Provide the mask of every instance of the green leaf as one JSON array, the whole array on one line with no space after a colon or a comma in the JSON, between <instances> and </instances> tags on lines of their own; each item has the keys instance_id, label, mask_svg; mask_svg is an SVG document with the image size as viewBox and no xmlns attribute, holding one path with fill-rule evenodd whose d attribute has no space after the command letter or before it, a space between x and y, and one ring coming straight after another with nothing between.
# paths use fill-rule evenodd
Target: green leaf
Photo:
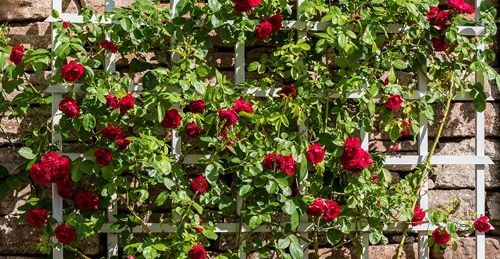
<instances>
[{"instance_id":1,"label":"green leaf","mask_svg":"<svg viewBox=\"0 0 500 259\"><path fill-rule=\"evenodd\" d=\"M251 63L250 63L248 67L248 71L254 71L258 69L260 67L260 63L256 61Z\"/></svg>"},{"instance_id":2,"label":"green leaf","mask_svg":"<svg viewBox=\"0 0 500 259\"><path fill-rule=\"evenodd\" d=\"M219 204L219 208L225 216L226 215L231 215L234 213L235 207L234 201L232 198L225 195L223 195L220 197Z\"/></svg>"},{"instance_id":3,"label":"green leaf","mask_svg":"<svg viewBox=\"0 0 500 259\"><path fill-rule=\"evenodd\" d=\"M299 215L298 211L294 211L296 212L291 215L291 226L294 231L298 226L299 222Z\"/></svg>"},{"instance_id":4,"label":"green leaf","mask_svg":"<svg viewBox=\"0 0 500 259\"><path fill-rule=\"evenodd\" d=\"M73 181L73 182L77 182L80 181L80 180L83 175L81 170L80 169L80 162L77 162L72 165L70 169L71 177Z\"/></svg>"},{"instance_id":5,"label":"green leaf","mask_svg":"<svg viewBox=\"0 0 500 259\"><path fill-rule=\"evenodd\" d=\"M395 124L395 126L394 124L391 130L390 135L392 142L394 142L398 139L400 135L400 131L399 127Z\"/></svg>"},{"instance_id":6,"label":"green leaf","mask_svg":"<svg viewBox=\"0 0 500 259\"><path fill-rule=\"evenodd\" d=\"M149 71L144 75L142 79L142 83L145 88L146 89L150 90L154 90L158 84L158 80L152 71Z\"/></svg>"},{"instance_id":7,"label":"green leaf","mask_svg":"<svg viewBox=\"0 0 500 259\"><path fill-rule=\"evenodd\" d=\"M294 204L293 200L287 200L283 206L283 208L282 206L283 211L289 215L291 215L295 213L297 209L295 203Z\"/></svg>"},{"instance_id":8,"label":"green leaf","mask_svg":"<svg viewBox=\"0 0 500 259\"><path fill-rule=\"evenodd\" d=\"M342 232L338 230L334 229L328 229L326 237L327 237L327 241L332 245L335 245L340 242L342 236Z\"/></svg>"},{"instance_id":9,"label":"green leaf","mask_svg":"<svg viewBox=\"0 0 500 259\"><path fill-rule=\"evenodd\" d=\"M155 258L157 256L157 252L156 249L155 249L152 246L144 248L143 252L142 253L146 259Z\"/></svg>"},{"instance_id":10,"label":"green leaf","mask_svg":"<svg viewBox=\"0 0 500 259\"><path fill-rule=\"evenodd\" d=\"M391 69L389 71L388 79L391 84L393 84L396 80L396 75L394 67L391 67Z\"/></svg>"},{"instance_id":11,"label":"green leaf","mask_svg":"<svg viewBox=\"0 0 500 259\"><path fill-rule=\"evenodd\" d=\"M382 172L379 174L379 178L378 178L380 182L383 186L387 187L391 184L392 180L392 175L388 169L382 168Z\"/></svg>"},{"instance_id":12,"label":"green leaf","mask_svg":"<svg viewBox=\"0 0 500 259\"><path fill-rule=\"evenodd\" d=\"M199 76L197 77L203 78L207 76L210 72L210 68L209 67L205 65L202 65L196 68L196 74Z\"/></svg>"},{"instance_id":13,"label":"green leaf","mask_svg":"<svg viewBox=\"0 0 500 259\"><path fill-rule=\"evenodd\" d=\"M217 1L219 0L209 0L208 3L209 3L209 7L214 13L220 10L221 6L221 4Z\"/></svg>"},{"instance_id":14,"label":"green leaf","mask_svg":"<svg viewBox=\"0 0 500 259\"><path fill-rule=\"evenodd\" d=\"M346 36L342 33L338 35L338 43L339 47L345 50L347 47L347 40Z\"/></svg>"},{"instance_id":15,"label":"green leaf","mask_svg":"<svg viewBox=\"0 0 500 259\"><path fill-rule=\"evenodd\" d=\"M164 191L160 193L157 198L155 202L156 205L159 206L163 205L166 200L167 200L169 196L169 192L165 191Z\"/></svg>"},{"instance_id":16,"label":"green leaf","mask_svg":"<svg viewBox=\"0 0 500 259\"><path fill-rule=\"evenodd\" d=\"M382 232L378 230L375 230L369 234L369 239L370 243L374 244L374 245L380 242L382 236L383 236Z\"/></svg>"},{"instance_id":17,"label":"green leaf","mask_svg":"<svg viewBox=\"0 0 500 259\"><path fill-rule=\"evenodd\" d=\"M290 252L293 258L296 259L301 259L303 256L303 252L301 247L300 244L294 242L290 244Z\"/></svg>"},{"instance_id":18,"label":"green leaf","mask_svg":"<svg viewBox=\"0 0 500 259\"><path fill-rule=\"evenodd\" d=\"M398 69L402 70L407 68L407 66L405 62L401 60L397 59L398 60L394 60L393 63L394 67L396 67Z\"/></svg>"},{"instance_id":19,"label":"green leaf","mask_svg":"<svg viewBox=\"0 0 500 259\"><path fill-rule=\"evenodd\" d=\"M218 238L218 235L211 230L209 229L203 229L203 230L202 234L206 237L210 239L215 240Z\"/></svg>"},{"instance_id":20,"label":"green leaf","mask_svg":"<svg viewBox=\"0 0 500 259\"><path fill-rule=\"evenodd\" d=\"M175 11L177 14L181 13L184 8L186 5L188 1L186 0L179 0L179 1L175 7Z\"/></svg>"},{"instance_id":21,"label":"green leaf","mask_svg":"<svg viewBox=\"0 0 500 259\"><path fill-rule=\"evenodd\" d=\"M9 172L7 168L2 165L0 165L0 179L5 178L7 178L9 176Z\"/></svg>"},{"instance_id":22,"label":"green leaf","mask_svg":"<svg viewBox=\"0 0 500 259\"><path fill-rule=\"evenodd\" d=\"M193 80L192 83L195 89L200 95L204 95L205 93L206 88L204 84L199 80Z\"/></svg>"},{"instance_id":23,"label":"green leaf","mask_svg":"<svg viewBox=\"0 0 500 259\"><path fill-rule=\"evenodd\" d=\"M244 185L240 188L239 193L239 195L243 198L247 198L251 195L253 190L254 190L254 187L251 185Z\"/></svg>"},{"instance_id":24,"label":"green leaf","mask_svg":"<svg viewBox=\"0 0 500 259\"><path fill-rule=\"evenodd\" d=\"M91 114L89 113L85 115L83 119L83 125L85 130L89 132L93 130L95 128L96 124L96 120L94 116Z\"/></svg>"},{"instance_id":25,"label":"green leaf","mask_svg":"<svg viewBox=\"0 0 500 259\"><path fill-rule=\"evenodd\" d=\"M29 148L27 147L23 147L19 149L18 153L23 157L29 160L34 159L36 157L34 153L33 155L33 151Z\"/></svg>"},{"instance_id":26,"label":"green leaf","mask_svg":"<svg viewBox=\"0 0 500 259\"><path fill-rule=\"evenodd\" d=\"M8 177L6 181L7 184L9 188L15 190L19 190L21 186L21 181L18 176L14 175L13 175L9 177Z\"/></svg>"},{"instance_id":27,"label":"green leaf","mask_svg":"<svg viewBox=\"0 0 500 259\"><path fill-rule=\"evenodd\" d=\"M69 55L71 49L69 43L64 43L60 45L59 45L54 52L55 55L59 57L65 57Z\"/></svg>"},{"instance_id":28,"label":"green leaf","mask_svg":"<svg viewBox=\"0 0 500 259\"><path fill-rule=\"evenodd\" d=\"M316 44L316 51L318 54L326 50L328 45L327 44L325 39L320 39Z\"/></svg>"},{"instance_id":29,"label":"green leaf","mask_svg":"<svg viewBox=\"0 0 500 259\"><path fill-rule=\"evenodd\" d=\"M121 27L127 32L132 32L134 28L134 26L133 22L130 18L125 16L123 18L120 23Z\"/></svg>"},{"instance_id":30,"label":"green leaf","mask_svg":"<svg viewBox=\"0 0 500 259\"><path fill-rule=\"evenodd\" d=\"M347 62L341 57L337 56L336 58L335 56L335 61L337 65L343 68L346 68L347 66Z\"/></svg>"},{"instance_id":31,"label":"green leaf","mask_svg":"<svg viewBox=\"0 0 500 259\"><path fill-rule=\"evenodd\" d=\"M254 228L254 229L258 227L262 222L262 218L261 220L258 216L255 215L250 218L249 223L250 227Z\"/></svg>"},{"instance_id":32,"label":"green leaf","mask_svg":"<svg viewBox=\"0 0 500 259\"><path fill-rule=\"evenodd\" d=\"M216 184L217 181L219 176L219 173L215 167L211 164L207 166L205 170L205 179L211 184Z\"/></svg>"}]
</instances>

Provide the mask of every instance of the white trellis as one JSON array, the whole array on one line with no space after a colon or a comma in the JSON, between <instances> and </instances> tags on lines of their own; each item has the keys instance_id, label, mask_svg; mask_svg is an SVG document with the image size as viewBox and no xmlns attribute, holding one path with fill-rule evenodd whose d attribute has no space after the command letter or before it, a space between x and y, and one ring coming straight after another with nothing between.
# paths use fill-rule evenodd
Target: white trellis
<instances>
[{"instance_id":1,"label":"white trellis","mask_svg":"<svg viewBox=\"0 0 500 259\"><path fill-rule=\"evenodd\" d=\"M485 200L484 169L486 164L493 164L490 158L485 156L484 151L485 134L484 129L484 112L476 112L475 123L475 139L476 145L475 156L433 156L430 164L474 164L476 169L476 212L485 215ZM427 120L424 114L419 114L420 132L418 138L418 155L412 156L388 156L385 165L413 165L422 164L428 154L428 127ZM103 225L101 233L107 233L107 248L108 258L118 255L118 234L120 230L109 230L110 226L117 220L113 216L117 211L116 202L108 208L108 216L109 222ZM313 31L324 31L328 26L328 22L298 22L303 12L299 7L305 0L297 0L297 21L283 21L284 28L306 29ZM410 231L418 233L418 259L428 259L427 231L433 230L437 227L429 223L425 223L415 227L410 227ZM245 64L244 60L245 50L245 45L236 45L234 49L235 59L235 84L245 82ZM45 91L52 93L52 114L55 115L58 111L58 106L63 94L69 93L71 88L63 84L49 86ZM57 190L57 184L52 184L53 216L58 222L62 222L63 201ZM428 68L424 67L418 73L418 89L413 96L404 96L405 99L418 99L424 97L427 91L427 80L425 74ZM52 8L60 13L60 19L73 23L83 23L83 17L76 14L62 12L62 0L52 0ZM485 233L476 232L476 258L485 259ZM238 223L215 223L216 233L236 233L240 231ZM458 32L470 36L485 36L485 28L481 26L474 26L470 27L460 26ZM245 93L258 97L264 97L270 95L278 98L280 89L254 90L247 89ZM307 238L307 233L313 229L312 223L309 223L307 215L302 215L297 230L302 235ZM146 223L152 232L176 232L176 227L155 223ZM173 154L178 158L180 153L181 139L175 130L172 139ZM59 142L61 147L60 155L66 155L73 160L83 156L83 154L71 153L62 153L62 139L60 135L54 134L51 142ZM115 72L115 56L112 52L106 55L105 70L109 72ZM421 187L420 205L424 210L428 208L427 183ZM369 249L368 234L364 234L361 239L363 249L361 258L369 259ZM210 155L186 155L183 164L198 164L199 158L210 158ZM362 148L368 150L369 134L362 127L361 132ZM482 0L475 0L475 15L476 25L480 20L480 5ZM394 231L403 230L405 224L393 223L384 229ZM391 25L386 29L390 34L407 29L403 26ZM63 259L63 249L53 248L53 255L54 259ZM105 11L111 11L115 6L114 0L106 0ZM269 232L270 228L266 225L261 225L253 232ZM301 240L301 246L305 252L302 258L308 258L308 252L307 243ZM243 224L241 232L244 235L253 230L250 226ZM482 73L476 73L476 81L484 85L484 78ZM241 213L242 199L238 195L237 200L237 214ZM473 100L468 93L463 97L459 94L455 100ZM53 117L52 128L60 122L61 114ZM178 0L171 0L172 15L176 17L175 8ZM58 47L54 44L56 30L52 29L52 51ZM359 98L362 94L353 92L348 94L348 98ZM128 90L142 90L142 85L131 85ZM352 231L367 229L369 227L353 225ZM81 84L76 84L72 90L77 93L81 93ZM171 58L175 64L179 59L179 54L172 54ZM298 39L305 38L307 33L298 31ZM308 132L303 122L300 126L300 132ZM142 226L137 226L132 232L143 232ZM45 20L52 23L60 20L51 17ZM329 98L338 98L339 94L331 94ZM175 37L171 37L171 44L175 43ZM240 258L246 258L246 254L242 253ZM179 105L175 104L174 108L179 109ZM493 101L490 96L487 101ZM320 98L325 95L320 93ZM484 49L483 44L479 48ZM52 67L54 74L54 63Z\"/></svg>"}]
</instances>

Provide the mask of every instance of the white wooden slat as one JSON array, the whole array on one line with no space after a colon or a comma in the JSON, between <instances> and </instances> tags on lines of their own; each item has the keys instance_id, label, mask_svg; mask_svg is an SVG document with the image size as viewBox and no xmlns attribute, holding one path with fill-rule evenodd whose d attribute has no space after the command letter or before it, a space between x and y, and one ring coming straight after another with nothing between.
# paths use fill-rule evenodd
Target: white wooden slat
<instances>
[{"instance_id":1,"label":"white wooden slat","mask_svg":"<svg viewBox=\"0 0 500 259\"><path fill-rule=\"evenodd\" d=\"M56 10L58 13L62 13L62 0L52 0L52 9Z\"/></svg>"}]
</instances>

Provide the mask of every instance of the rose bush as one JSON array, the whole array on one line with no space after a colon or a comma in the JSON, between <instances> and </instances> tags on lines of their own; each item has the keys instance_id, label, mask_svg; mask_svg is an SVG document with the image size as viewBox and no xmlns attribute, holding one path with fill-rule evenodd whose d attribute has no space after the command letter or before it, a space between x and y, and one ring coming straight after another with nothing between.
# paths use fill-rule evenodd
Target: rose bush
<instances>
[{"instance_id":1,"label":"rose bush","mask_svg":"<svg viewBox=\"0 0 500 259\"><path fill-rule=\"evenodd\" d=\"M408 133L419 134L418 113L424 114L431 125L438 110L446 117L451 98L469 91L477 111L485 111L487 94L480 83L469 82L467 78L476 71L492 79L500 80L495 70L486 63L495 59L494 51L477 46L493 43L489 37L474 38L460 34L457 26L475 24L462 16L473 11L462 1L451 1L449 12L436 7L440 1L341 1L339 6L323 1L301 3L300 22L312 21L321 11L321 20L328 28L323 32L286 27L284 21L294 17L290 1L263 2L256 0L208 1L207 6L181 0L175 10L148 0L139 0L128 9L118 9L100 16L88 6L82 9L84 24L55 22L57 46L53 52L7 46L8 26L2 27L0 63L2 70L2 91L8 94L28 80L23 70L30 64L37 74L54 62L54 74L50 83L68 86L69 92L59 104L60 123L52 130L48 121L23 139L24 145L18 152L27 160L16 168L20 173L11 177L0 170L0 198L5 197L7 188L19 189L21 181L31 180L41 185L55 183L60 196L65 199L63 224L50 217L51 201L49 197L31 199L18 209L27 212L20 218L35 226L46 225L38 247L44 253L61 244L52 242L54 235L70 252L84 256L74 245L82 238L91 239L109 220L105 213L108 206L116 202L123 204L129 212L114 215L117 221L110 227L119 230L124 257L145 258L205 258L209 242L202 238L216 239L214 224L228 217L237 217L240 225L246 224L254 229L261 225L270 225L273 239L266 242L238 235L236 251L229 251L226 257L237 258L240 251L258 253L263 259L275 252L281 257L302 258L297 229L301 215L311 215L314 227L309 239L319 259L317 235L324 231L334 250L350 241L360 248L359 236L367 233L372 244L389 243L382 229L395 221L407 226L431 223L439 227L429 233L429 244L438 250L458 237L457 226L464 225L471 231L487 231L489 224L482 216L477 222L457 223L451 219L461 203L453 198L446 210L423 210L416 206L422 184L434 174L428 161L397 183L393 183L391 173L383 167L385 154L369 152L361 147L360 130L371 131L375 116L379 116L393 142ZM236 85L205 57L214 46L208 33L219 29L222 43L245 45L261 41L279 43L275 51L247 65L246 69L262 76ZM162 219L160 223L176 226L176 233L152 233L138 212L138 204L163 205L171 202L172 214ZM129 70L141 76L142 89L133 90L134 79L126 74L104 71L105 56L110 53L136 57L130 61ZM29 84L15 99L19 102L12 118L26 115L31 102L38 100L45 108L52 100ZM85 157L72 160L57 154L61 147L50 142L52 134L59 134L63 140L77 142L86 148ZM419 99L402 99L414 95L416 75L424 64L428 64L429 90ZM485 0L480 9L486 32L494 36L496 10ZM183 164L183 159L194 150L211 155L199 159L204 169L201 175ZM175 135L191 138L176 154L169 138ZM414 79L402 84L396 77L397 70L413 73ZM144 230L145 238L138 242L129 230L137 226ZM345 236L358 224L369 227L348 240ZM289 214L290 222L282 225L272 219L278 213ZM257 89L271 93L260 99L246 93L247 89ZM383 29L396 24L406 27L392 35ZM236 194L242 198L241 214L236 213ZM162 190L156 198L150 197L150 190ZM445 59L437 57L433 50L443 51ZM154 57L147 61L142 53L153 53ZM5 112L11 106L1 103L0 109ZM166 39L177 38L172 47ZM348 98L353 92L359 94L357 98ZM7 54L12 63L6 66ZM97 14L97 23L90 21Z\"/></svg>"}]
</instances>

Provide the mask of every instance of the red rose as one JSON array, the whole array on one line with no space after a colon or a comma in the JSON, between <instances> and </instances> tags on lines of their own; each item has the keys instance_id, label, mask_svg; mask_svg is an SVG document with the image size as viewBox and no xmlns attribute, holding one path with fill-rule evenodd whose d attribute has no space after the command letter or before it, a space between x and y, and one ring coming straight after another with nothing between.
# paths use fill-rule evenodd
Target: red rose
<instances>
[{"instance_id":1,"label":"red rose","mask_svg":"<svg viewBox=\"0 0 500 259\"><path fill-rule=\"evenodd\" d=\"M78 117L80 112L80 108L76 105L69 105L65 111L65 116L67 116L69 118L76 118Z\"/></svg>"},{"instance_id":2,"label":"red rose","mask_svg":"<svg viewBox=\"0 0 500 259\"><path fill-rule=\"evenodd\" d=\"M76 190L72 189L71 189L73 182L69 176L64 182L60 183L57 184L58 192L59 195L63 198L73 200L77 197L75 196L79 193Z\"/></svg>"},{"instance_id":3,"label":"red rose","mask_svg":"<svg viewBox=\"0 0 500 259\"><path fill-rule=\"evenodd\" d=\"M235 9L237 13L246 12L250 11L253 7L257 6L260 4L261 0L231 0L234 4L235 2Z\"/></svg>"},{"instance_id":4,"label":"red rose","mask_svg":"<svg viewBox=\"0 0 500 259\"><path fill-rule=\"evenodd\" d=\"M292 187L290 187L292 191L291 197L295 197L299 194L299 190L295 179L294 178L291 186Z\"/></svg>"},{"instance_id":5,"label":"red rose","mask_svg":"<svg viewBox=\"0 0 500 259\"><path fill-rule=\"evenodd\" d=\"M408 130L407 132L406 128L408 124L409 123L405 121L407 120L402 120L401 123L403 124L404 128L405 129L401 131L401 134L404 135L408 134Z\"/></svg>"},{"instance_id":6,"label":"red rose","mask_svg":"<svg viewBox=\"0 0 500 259\"><path fill-rule=\"evenodd\" d=\"M488 221L488 217L487 216L483 216L476 220L475 220L473 224L476 231L481 232L486 232L490 230L491 226Z\"/></svg>"},{"instance_id":7,"label":"red rose","mask_svg":"<svg viewBox=\"0 0 500 259\"><path fill-rule=\"evenodd\" d=\"M9 57L11 62L13 62L16 66L20 64L23 58L24 50L22 46L18 45L14 46L11 51L10 57Z\"/></svg>"},{"instance_id":8,"label":"red rose","mask_svg":"<svg viewBox=\"0 0 500 259\"><path fill-rule=\"evenodd\" d=\"M379 177L378 176L377 174L373 175L370 177L374 180L375 180Z\"/></svg>"},{"instance_id":9,"label":"red rose","mask_svg":"<svg viewBox=\"0 0 500 259\"><path fill-rule=\"evenodd\" d=\"M400 147L396 146L392 148L394 150L392 151L397 151L399 148Z\"/></svg>"},{"instance_id":10,"label":"red rose","mask_svg":"<svg viewBox=\"0 0 500 259\"><path fill-rule=\"evenodd\" d=\"M56 183L61 183L65 181L69 176L70 163L68 159L65 157L59 157L57 161L54 162L52 166L54 176L52 180Z\"/></svg>"},{"instance_id":11,"label":"red rose","mask_svg":"<svg viewBox=\"0 0 500 259\"><path fill-rule=\"evenodd\" d=\"M292 98L293 99L296 95L296 89L291 85L286 85L280 92L280 97L282 100L284 96L291 96Z\"/></svg>"},{"instance_id":12,"label":"red rose","mask_svg":"<svg viewBox=\"0 0 500 259\"><path fill-rule=\"evenodd\" d=\"M68 96L62 100L60 101L59 106L59 110L62 111L66 111L68 107L72 105L76 105L76 100Z\"/></svg>"},{"instance_id":13,"label":"red rose","mask_svg":"<svg viewBox=\"0 0 500 259\"><path fill-rule=\"evenodd\" d=\"M107 50L111 51L112 53L116 53L117 51L117 46L111 42L107 40L104 40L101 44L102 47Z\"/></svg>"},{"instance_id":14,"label":"red rose","mask_svg":"<svg viewBox=\"0 0 500 259\"><path fill-rule=\"evenodd\" d=\"M119 136L118 143L118 150L122 151L126 149L131 143L132 142L131 140L127 140L125 139L131 135L127 132L121 132Z\"/></svg>"},{"instance_id":15,"label":"red rose","mask_svg":"<svg viewBox=\"0 0 500 259\"><path fill-rule=\"evenodd\" d=\"M389 82L388 78L386 78L383 83L384 86L386 86L390 83Z\"/></svg>"},{"instance_id":16,"label":"red rose","mask_svg":"<svg viewBox=\"0 0 500 259\"><path fill-rule=\"evenodd\" d=\"M62 28L68 28L69 26L69 22L65 22L67 21L63 22L62 26L64 27Z\"/></svg>"},{"instance_id":17,"label":"red rose","mask_svg":"<svg viewBox=\"0 0 500 259\"><path fill-rule=\"evenodd\" d=\"M68 81L69 82L73 82L80 78L84 73L84 67L80 64L76 63L75 61L71 61L70 63L61 67L61 74L64 80Z\"/></svg>"},{"instance_id":18,"label":"red rose","mask_svg":"<svg viewBox=\"0 0 500 259\"><path fill-rule=\"evenodd\" d=\"M449 241L451 237L450 234L448 234L445 227L443 227L444 231L444 232L442 235L440 232L439 227L435 229L432 234L432 237L434 237L434 242L440 245L445 244Z\"/></svg>"},{"instance_id":19,"label":"red rose","mask_svg":"<svg viewBox=\"0 0 500 259\"><path fill-rule=\"evenodd\" d=\"M111 160L112 159L112 155L109 149L108 148L104 148L95 151L94 154L96 162L100 165L103 166L107 165Z\"/></svg>"},{"instance_id":20,"label":"red rose","mask_svg":"<svg viewBox=\"0 0 500 259\"><path fill-rule=\"evenodd\" d=\"M369 153L362 149L359 149L357 153L354 157L350 157L348 156L344 153L340 158L340 162L344 169L353 173L357 173L368 166L368 165L374 161L369 158Z\"/></svg>"},{"instance_id":21,"label":"red rose","mask_svg":"<svg viewBox=\"0 0 500 259\"><path fill-rule=\"evenodd\" d=\"M324 209L324 204L322 199L320 198L316 198L313 203L307 208L306 213L307 214L311 216L318 216L322 214Z\"/></svg>"},{"instance_id":22,"label":"red rose","mask_svg":"<svg viewBox=\"0 0 500 259\"><path fill-rule=\"evenodd\" d=\"M474 8L471 6L465 3L464 4L464 0L450 0L450 4L448 6L449 9L453 9L456 12L463 14L467 13L470 14L474 14L475 12Z\"/></svg>"},{"instance_id":23,"label":"red rose","mask_svg":"<svg viewBox=\"0 0 500 259\"><path fill-rule=\"evenodd\" d=\"M199 243L196 243L198 244L194 247L190 249L189 253L190 259L205 259L206 257L206 252L203 246Z\"/></svg>"},{"instance_id":24,"label":"red rose","mask_svg":"<svg viewBox=\"0 0 500 259\"><path fill-rule=\"evenodd\" d=\"M264 158L263 163L264 167L268 169L273 169L274 167L274 161L275 155L274 153L270 153ZM277 168L279 167L278 163L277 165L276 164Z\"/></svg>"},{"instance_id":25,"label":"red rose","mask_svg":"<svg viewBox=\"0 0 500 259\"><path fill-rule=\"evenodd\" d=\"M120 116L122 116L129 110L133 108L135 103L134 100L133 96L129 93L127 93L126 96L121 99L117 102L113 108L114 109L119 108L120 110Z\"/></svg>"},{"instance_id":26,"label":"red rose","mask_svg":"<svg viewBox=\"0 0 500 259\"><path fill-rule=\"evenodd\" d=\"M325 156L325 152L324 150L319 143L315 143L314 145L309 145L309 150L306 154L306 156L309 162L314 165L319 163L323 160Z\"/></svg>"},{"instance_id":27,"label":"red rose","mask_svg":"<svg viewBox=\"0 0 500 259\"><path fill-rule=\"evenodd\" d=\"M102 133L104 137L110 140L117 140L119 137L121 133L120 129L119 131L120 126L116 126L114 127L110 125L108 125L106 129Z\"/></svg>"},{"instance_id":28,"label":"red rose","mask_svg":"<svg viewBox=\"0 0 500 259\"><path fill-rule=\"evenodd\" d=\"M279 31L281 29L282 25L282 18L280 14L277 14L268 18L263 18L263 22L268 22L272 25L272 29L271 33L275 33Z\"/></svg>"},{"instance_id":29,"label":"red rose","mask_svg":"<svg viewBox=\"0 0 500 259\"><path fill-rule=\"evenodd\" d=\"M69 243L75 240L76 236L76 232L74 228L68 227L64 222L56 227L54 231L55 235L59 242L63 243L64 244Z\"/></svg>"},{"instance_id":30,"label":"red rose","mask_svg":"<svg viewBox=\"0 0 500 259\"><path fill-rule=\"evenodd\" d=\"M116 96L112 95L113 94L109 94L105 96L105 97L107 101L106 106L108 107L112 107L112 110L114 110L115 103L118 101Z\"/></svg>"},{"instance_id":31,"label":"red rose","mask_svg":"<svg viewBox=\"0 0 500 259\"><path fill-rule=\"evenodd\" d=\"M447 51L450 46L445 43L445 35L441 34L440 33L440 38L431 38L431 42L433 45L434 50L439 51Z\"/></svg>"},{"instance_id":32,"label":"red rose","mask_svg":"<svg viewBox=\"0 0 500 259\"><path fill-rule=\"evenodd\" d=\"M346 142L343 145L344 151L344 155L348 157L353 157L357 154L359 149L361 149L360 140L359 138L355 138L349 139L351 138L346 138Z\"/></svg>"},{"instance_id":33,"label":"red rose","mask_svg":"<svg viewBox=\"0 0 500 259\"><path fill-rule=\"evenodd\" d=\"M190 102L189 106L191 110L192 113L203 113L204 110L206 105L205 106L204 102L197 100L198 101L194 101Z\"/></svg>"},{"instance_id":34,"label":"red rose","mask_svg":"<svg viewBox=\"0 0 500 259\"><path fill-rule=\"evenodd\" d=\"M191 138L196 138L200 135L203 130L203 128L200 129L194 122L190 123L189 123L186 129L186 134Z\"/></svg>"},{"instance_id":35,"label":"red rose","mask_svg":"<svg viewBox=\"0 0 500 259\"><path fill-rule=\"evenodd\" d=\"M45 153L41 160L42 163L47 164L51 164L58 160L59 156L58 153L52 152L49 152Z\"/></svg>"},{"instance_id":36,"label":"red rose","mask_svg":"<svg viewBox=\"0 0 500 259\"><path fill-rule=\"evenodd\" d=\"M33 164L30 169L30 174L33 180L38 183L43 184L47 184L52 182L51 172L47 173L42 170L41 166L37 164Z\"/></svg>"},{"instance_id":37,"label":"red rose","mask_svg":"<svg viewBox=\"0 0 500 259\"><path fill-rule=\"evenodd\" d=\"M231 110L223 110L219 109L218 111L219 115L219 121L224 123L224 125L222 125L226 128L229 127L235 123L237 119L237 117L235 113Z\"/></svg>"},{"instance_id":38,"label":"red rose","mask_svg":"<svg viewBox=\"0 0 500 259\"><path fill-rule=\"evenodd\" d=\"M168 23L167 22L167 19L163 19L162 22L164 24Z\"/></svg>"},{"instance_id":39,"label":"red rose","mask_svg":"<svg viewBox=\"0 0 500 259\"><path fill-rule=\"evenodd\" d=\"M253 109L251 104L249 103L245 103L242 97L235 102L235 105L233 109L234 113L236 113L238 116L241 111L242 111L246 112L250 114L253 113Z\"/></svg>"},{"instance_id":40,"label":"red rose","mask_svg":"<svg viewBox=\"0 0 500 259\"><path fill-rule=\"evenodd\" d=\"M434 21L431 22L432 25L438 26L441 30L445 30L449 28L452 25L447 22L451 20L453 16L450 12L446 11L441 11L443 12L439 12L435 18Z\"/></svg>"},{"instance_id":41,"label":"red rose","mask_svg":"<svg viewBox=\"0 0 500 259\"><path fill-rule=\"evenodd\" d=\"M400 96L396 94L389 97L385 104L386 108L391 111L398 109L401 105L403 101L402 100Z\"/></svg>"},{"instance_id":42,"label":"red rose","mask_svg":"<svg viewBox=\"0 0 500 259\"><path fill-rule=\"evenodd\" d=\"M290 176L294 173L295 169L295 162L292 157L291 155L285 156L280 155L277 162L280 164L280 170L287 173Z\"/></svg>"},{"instance_id":43,"label":"red rose","mask_svg":"<svg viewBox=\"0 0 500 259\"><path fill-rule=\"evenodd\" d=\"M354 17L357 21L358 20L361 18L359 14L355 14L357 15Z\"/></svg>"},{"instance_id":44,"label":"red rose","mask_svg":"<svg viewBox=\"0 0 500 259\"><path fill-rule=\"evenodd\" d=\"M439 11L439 7L435 6L437 7L430 7L430 11L427 13L426 17L429 19L435 17L436 13Z\"/></svg>"},{"instance_id":45,"label":"red rose","mask_svg":"<svg viewBox=\"0 0 500 259\"><path fill-rule=\"evenodd\" d=\"M161 121L161 125L165 128L175 129L179 127L180 122L182 118L182 117L176 109L171 109L167 111L165 111L165 115L163 120Z\"/></svg>"},{"instance_id":46,"label":"red rose","mask_svg":"<svg viewBox=\"0 0 500 259\"><path fill-rule=\"evenodd\" d=\"M273 30L273 28L270 22L266 21L264 21L259 25L258 25L255 32L258 39L262 40L266 39Z\"/></svg>"},{"instance_id":47,"label":"red rose","mask_svg":"<svg viewBox=\"0 0 500 259\"><path fill-rule=\"evenodd\" d=\"M418 206L417 205L414 209L414 216L411 221L411 222L415 222L411 224L413 225L411 226L416 226L420 225L425 217L425 212L423 212L423 209Z\"/></svg>"},{"instance_id":48,"label":"red rose","mask_svg":"<svg viewBox=\"0 0 500 259\"><path fill-rule=\"evenodd\" d=\"M194 229L199 233L202 234L203 230L203 228L199 228L195 227ZM202 224L202 220L200 216L199 221L199 226L203 225Z\"/></svg>"},{"instance_id":49,"label":"red rose","mask_svg":"<svg viewBox=\"0 0 500 259\"><path fill-rule=\"evenodd\" d=\"M29 212L27 216L27 220L29 224L30 224L34 227L37 227L42 225L46 225L46 221L48 217L47 213L43 210L43 208L36 209L36 210L32 207Z\"/></svg>"},{"instance_id":50,"label":"red rose","mask_svg":"<svg viewBox=\"0 0 500 259\"><path fill-rule=\"evenodd\" d=\"M233 155L233 152L227 147L229 147L235 144L236 142L236 140L231 141L233 142L228 142L225 149L228 154ZM237 138L240 140L242 140L242 138L240 137Z\"/></svg>"},{"instance_id":51,"label":"red rose","mask_svg":"<svg viewBox=\"0 0 500 259\"><path fill-rule=\"evenodd\" d=\"M81 189L76 196L75 201L78 206L84 211L89 212L98 209L98 205L99 199L97 196L92 196L93 192L94 191L90 191L84 192Z\"/></svg>"},{"instance_id":52,"label":"red rose","mask_svg":"<svg viewBox=\"0 0 500 259\"><path fill-rule=\"evenodd\" d=\"M206 190L208 186L208 184L205 180L205 176L201 175L196 178L193 179L191 183L191 189L194 193L198 192L199 195L203 194Z\"/></svg>"},{"instance_id":53,"label":"red rose","mask_svg":"<svg viewBox=\"0 0 500 259\"><path fill-rule=\"evenodd\" d=\"M324 213L323 218L324 221L328 221L333 220L337 218L340 211L340 206L334 201L326 200L327 206L327 207Z\"/></svg>"}]
</instances>

